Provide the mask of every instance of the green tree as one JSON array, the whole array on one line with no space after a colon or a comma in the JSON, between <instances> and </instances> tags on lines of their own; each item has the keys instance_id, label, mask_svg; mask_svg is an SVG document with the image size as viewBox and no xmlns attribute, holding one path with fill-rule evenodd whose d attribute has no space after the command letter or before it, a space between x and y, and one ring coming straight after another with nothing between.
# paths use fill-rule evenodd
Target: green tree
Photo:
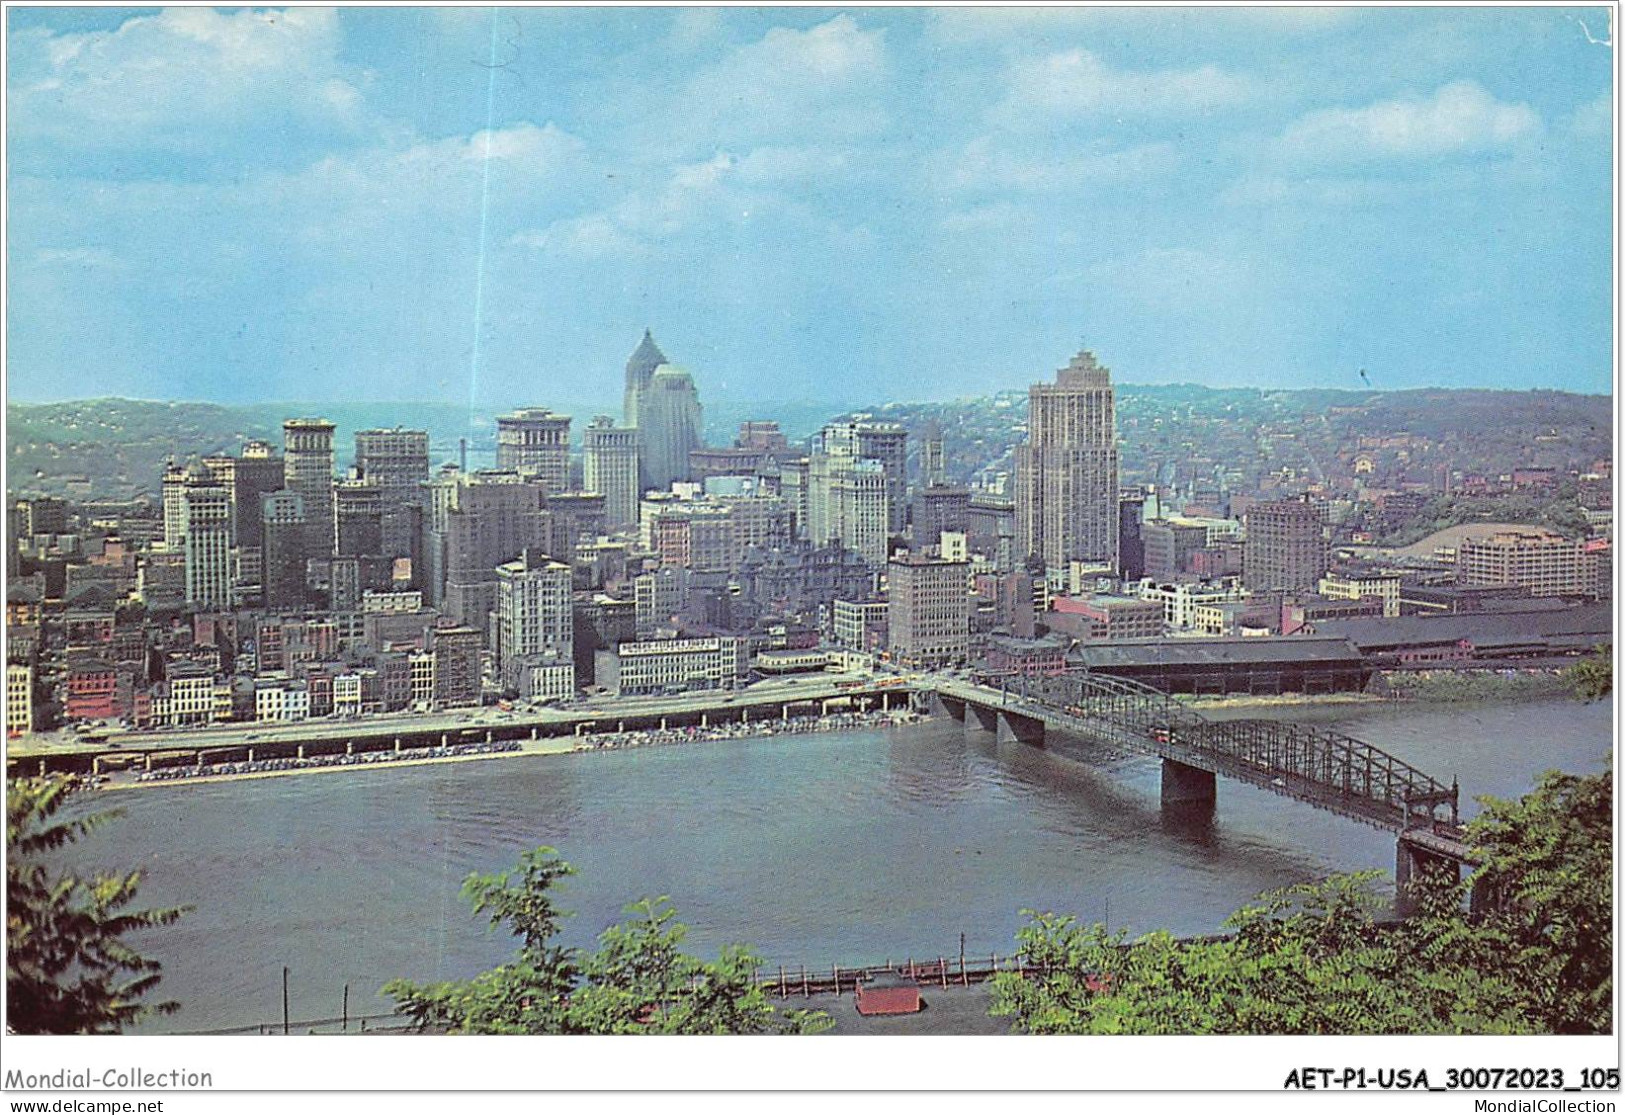
<instances>
[{"instance_id":1,"label":"green tree","mask_svg":"<svg viewBox=\"0 0 1625 1115\"><path fill-rule=\"evenodd\" d=\"M1534 791L1515 802L1484 798L1484 811L1469 826L1469 840L1482 860L1474 878L1521 947L1542 1028L1557 1033L1608 1032L1611 1028L1613 933L1613 810L1611 770L1589 777L1550 771L1543 775Z\"/></svg>"},{"instance_id":2,"label":"green tree","mask_svg":"<svg viewBox=\"0 0 1625 1115\"><path fill-rule=\"evenodd\" d=\"M1588 655L1565 671L1565 675L1572 689L1583 700L1597 700L1611 695L1613 668L1611 645L1604 644L1596 648Z\"/></svg>"},{"instance_id":3,"label":"green tree","mask_svg":"<svg viewBox=\"0 0 1625 1115\"><path fill-rule=\"evenodd\" d=\"M515 960L467 981L420 985L404 980L391 981L383 990L421 1028L461 1033L716 1034L814 1033L829 1026L822 1012L778 1010L754 978L761 959L744 946L725 946L716 962L706 962L679 951L686 934L667 898L644 899L626 908L630 919L603 932L596 951L586 955L550 944L564 915L554 904L550 890L574 871L553 849L543 847L523 854L518 873L470 876L462 889L477 913L489 913L492 926L506 925L521 942Z\"/></svg>"},{"instance_id":4,"label":"green tree","mask_svg":"<svg viewBox=\"0 0 1625 1115\"><path fill-rule=\"evenodd\" d=\"M1605 1033L1611 1031L1612 890L1611 775L1580 777L1552 773L1517 803L1486 800L1483 815L1467 828L1480 867L1464 882L1448 871L1424 872L1411 883L1411 917L1392 920L1375 871L1341 876L1268 893L1227 920L1228 936L1182 941L1158 932L1133 940L1053 914L1033 913L1018 935L1023 955L1036 972L995 977L993 1014L1010 1017L1024 1032L1159 1034ZM1477 914L1464 908L1474 887L1490 902Z\"/></svg>"},{"instance_id":5,"label":"green tree","mask_svg":"<svg viewBox=\"0 0 1625 1115\"><path fill-rule=\"evenodd\" d=\"M14 779L7 791L7 993L9 1026L16 1032L42 1034L113 1033L150 1014L169 1014L179 1008L177 1002L142 1002L160 981L160 964L137 953L123 939L134 931L170 925L189 908L133 910L141 874L99 874L88 880L44 866L40 856L74 842L118 816L116 811L99 812L70 821L55 818L75 787L73 779Z\"/></svg>"}]
</instances>

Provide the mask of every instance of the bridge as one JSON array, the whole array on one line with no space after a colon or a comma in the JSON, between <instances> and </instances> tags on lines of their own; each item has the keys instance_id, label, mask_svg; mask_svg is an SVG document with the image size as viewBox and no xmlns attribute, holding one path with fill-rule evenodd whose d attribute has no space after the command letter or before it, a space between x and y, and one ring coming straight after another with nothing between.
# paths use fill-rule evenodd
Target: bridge
<instances>
[{"instance_id":1,"label":"bridge","mask_svg":"<svg viewBox=\"0 0 1625 1115\"><path fill-rule=\"evenodd\" d=\"M1397 832L1396 878L1401 891L1413 872L1425 864L1442 864L1457 871L1474 862L1459 821L1459 786L1446 784L1370 744L1350 736L1314 726L1257 719L1210 720L1161 691L1129 679L1083 671L1069 671L1048 675L982 675L972 682L937 676L921 680L936 706L971 729L997 732L1001 738L1042 745L1046 730L1055 730L1162 758L1161 798L1164 806L1213 805L1218 775L1239 780L1360 822Z\"/></svg>"}]
</instances>

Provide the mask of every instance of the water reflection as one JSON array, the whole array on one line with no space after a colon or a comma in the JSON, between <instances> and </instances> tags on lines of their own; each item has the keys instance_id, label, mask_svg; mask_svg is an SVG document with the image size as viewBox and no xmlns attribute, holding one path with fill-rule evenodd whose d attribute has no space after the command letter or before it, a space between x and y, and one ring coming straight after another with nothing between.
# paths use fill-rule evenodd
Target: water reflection
<instances>
[{"instance_id":1,"label":"water reflection","mask_svg":"<svg viewBox=\"0 0 1625 1115\"><path fill-rule=\"evenodd\" d=\"M458 888L468 872L507 870L526 847L555 845L581 872L561 890L566 944L587 945L641 895L671 895L700 953L745 940L776 962L817 966L956 951L961 931L975 954L1009 949L1025 908L1071 912L1141 931L1209 932L1257 892L1351 868L1393 868L1393 836L1249 786L1221 780L1215 809L1166 812L1160 804L1158 762L1063 739L1044 749L1005 743L945 719L900 731L813 734L545 758L521 758L131 791L116 796L127 816L69 853L76 868L143 866L145 902L196 905L196 912L143 942L165 965L163 990L184 1008L150 1028L195 1031L279 1016L281 965L291 967L295 1011L330 1012L348 981L354 1010L382 1009L372 994L388 978L459 979L505 959L513 944L471 916ZM1598 770L1611 740L1607 708L1552 703L1503 709L1358 712L1336 722L1339 729L1386 747L1433 774L1459 769L1467 792L1522 793L1545 766Z\"/></svg>"}]
</instances>

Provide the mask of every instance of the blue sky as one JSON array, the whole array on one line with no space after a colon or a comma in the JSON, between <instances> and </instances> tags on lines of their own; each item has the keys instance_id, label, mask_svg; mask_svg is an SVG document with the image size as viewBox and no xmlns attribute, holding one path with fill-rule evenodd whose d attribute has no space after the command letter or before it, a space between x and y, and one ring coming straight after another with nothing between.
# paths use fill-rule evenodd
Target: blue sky
<instances>
[{"instance_id":1,"label":"blue sky","mask_svg":"<svg viewBox=\"0 0 1625 1115\"><path fill-rule=\"evenodd\" d=\"M218 401L400 399L574 408L618 405L623 362L647 325L708 399L828 401L832 406L977 394L1046 379L1086 342L1123 382L1360 388L1441 385L1611 390L1612 31L1607 9L463 9L8 9L8 389L20 401L115 394Z\"/></svg>"}]
</instances>

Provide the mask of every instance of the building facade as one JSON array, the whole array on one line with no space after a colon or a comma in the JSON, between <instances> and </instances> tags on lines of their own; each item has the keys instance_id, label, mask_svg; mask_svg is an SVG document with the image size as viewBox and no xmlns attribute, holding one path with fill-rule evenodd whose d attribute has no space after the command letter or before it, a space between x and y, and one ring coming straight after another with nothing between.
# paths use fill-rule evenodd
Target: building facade
<instances>
[{"instance_id":1,"label":"building facade","mask_svg":"<svg viewBox=\"0 0 1625 1115\"><path fill-rule=\"evenodd\" d=\"M888 563L888 648L894 658L907 663L929 668L964 662L969 655L969 621L968 562L950 561L914 554L901 554Z\"/></svg>"},{"instance_id":2,"label":"building facade","mask_svg":"<svg viewBox=\"0 0 1625 1115\"><path fill-rule=\"evenodd\" d=\"M1532 529L1464 537L1457 546L1457 584L1468 587L1515 586L1527 589L1531 596L1600 596L1603 585L1601 551L1588 548L1586 541L1569 539L1550 531Z\"/></svg>"},{"instance_id":3,"label":"building facade","mask_svg":"<svg viewBox=\"0 0 1625 1115\"><path fill-rule=\"evenodd\" d=\"M1016 449L1016 543L1025 555L1038 555L1049 568L1065 568L1071 560L1116 564L1119 517L1118 476L1114 394L1108 370L1086 349L1058 372L1056 384L1034 384L1029 391L1028 441Z\"/></svg>"},{"instance_id":4,"label":"building facade","mask_svg":"<svg viewBox=\"0 0 1625 1115\"><path fill-rule=\"evenodd\" d=\"M229 491L207 479L208 474L199 467L202 477L190 479L183 492L183 528L187 603L201 609L230 609L233 605L234 570L232 556L231 499Z\"/></svg>"},{"instance_id":5,"label":"building facade","mask_svg":"<svg viewBox=\"0 0 1625 1115\"><path fill-rule=\"evenodd\" d=\"M572 567L528 549L519 559L497 566L497 628L495 644L495 667L506 690L525 698L564 698L574 693L572 590Z\"/></svg>"},{"instance_id":6,"label":"building facade","mask_svg":"<svg viewBox=\"0 0 1625 1115\"><path fill-rule=\"evenodd\" d=\"M673 482L690 479L690 453L702 445L702 410L694 382L690 374L669 364L661 364L636 396L637 436L640 465L640 484L643 489L666 490Z\"/></svg>"},{"instance_id":7,"label":"building facade","mask_svg":"<svg viewBox=\"0 0 1625 1115\"><path fill-rule=\"evenodd\" d=\"M1314 591L1328 564L1328 550L1324 535L1324 515L1322 507L1304 498L1258 502L1246 512L1246 538L1243 561L1244 586L1252 590Z\"/></svg>"},{"instance_id":8,"label":"building facade","mask_svg":"<svg viewBox=\"0 0 1625 1115\"><path fill-rule=\"evenodd\" d=\"M720 688L744 677L748 670L748 645L745 640L731 637L718 637L632 642L597 652L596 683L618 696L650 695L668 691Z\"/></svg>"},{"instance_id":9,"label":"building facade","mask_svg":"<svg viewBox=\"0 0 1625 1115\"><path fill-rule=\"evenodd\" d=\"M303 500L308 538L307 549L310 557L324 559L332 556L336 542L333 494L334 472L333 423L320 419L290 419L284 423L284 487L300 494Z\"/></svg>"},{"instance_id":10,"label":"building facade","mask_svg":"<svg viewBox=\"0 0 1625 1115\"><path fill-rule=\"evenodd\" d=\"M549 494L569 489L570 416L554 413L544 408L523 408L514 413L497 417L497 445L496 466L498 470L515 472L540 482Z\"/></svg>"},{"instance_id":11,"label":"building facade","mask_svg":"<svg viewBox=\"0 0 1625 1115\"><path fill-rule=\"evenodd\" d=\"M638 501L641 494L636 430L632 428L615 428L612 417L601 415L595 417L583 433L583 483L585 490L604 495L606 525L612 529L622 529L636 522L638 517Z\"/></svg>"}]
</instances>

